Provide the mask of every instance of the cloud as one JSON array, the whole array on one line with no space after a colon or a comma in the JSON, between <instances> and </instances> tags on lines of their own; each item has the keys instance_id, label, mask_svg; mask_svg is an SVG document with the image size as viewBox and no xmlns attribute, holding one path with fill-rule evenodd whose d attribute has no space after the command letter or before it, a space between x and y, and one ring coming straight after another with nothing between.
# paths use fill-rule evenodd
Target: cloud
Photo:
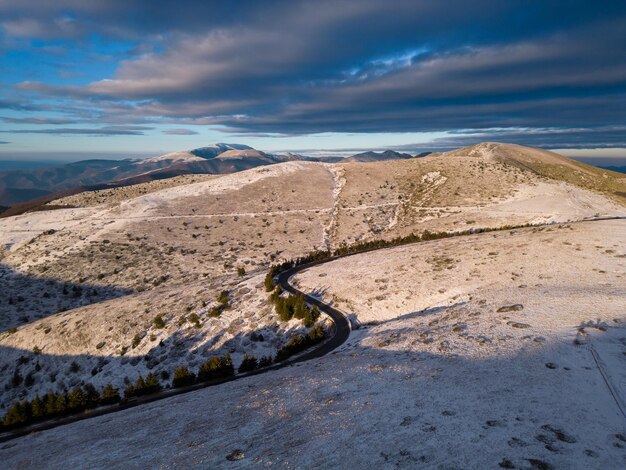
<instances>
[{"instance_id":1,"label":"cloud","mask_svg":"<svg viewBox=\"0 0 626 470\"><path fill-rule=\"evenodd\" d=\"M36 1L27 9L13 2L0 0L0 14L5 34L14 37L79 37L87 32L109 38L134 38L137 42L112 74L82 85L64 86L53 82L23 80L16 88L35 103L53 99L74 107L75 113L86 113L91 122L144 122L158 119L173 125L206 125L233 133L249 135L294 135L327 132L421 132L471 129L493 134L495 128L511 128L511 138L518 138L517 129L561 128L561 134L538 132L528 139L546 142L578 142L577 128L591 129L583 135L586 142L612 143L620 137L603 130L624 122L626 105L626 66L622 51L626 49L626 3L607 0L600 9L582 0L569 1L567 9L557 0L540 2L478 0L471 3L459 0L443 2L395 1L392 8L383 0L260 2L160 2L158 8L139 0L123 2ZM181 136L186 130L171 129L162 132Z\"/></svg>"},{"instance_id":2,"label":"cloud","mask_svg":"<svg viewBox=\"0 0 626 470\"><path fill-rule=\"evenodd\" d=\"M0 119L4 122L15 124L37 124L48 125L55 124L53 125L66 124L75 124L77 120L73 119L51 118L38 118L32 117L24 118L0 117Z\"/></svg>"},{"instance_id":3,"label":"cloud","mask_svg":"<svg viewBox=\"0 0 626 470\"><path fill-rule=\"evenodd\" d=\"M198 132L193 130L180 128L175 128L177 129L167 129L162 131L162 133L170 135L194 135L198 134Z\"/></svg>"},{"instance_id":4,"label":"cloud","mask_svg":"<svg viewBox=\"0 0 626 470\"><path fill-rule=\"evenodd\" d=\"M5 141L0 141L0 144L8 144L11 142Z\"/></svg>"},{"instance_id":5,"label":"cloud","mask_svg":"<svg viewBox=\"0 0 626 470\"><path fill-rule=\"evenodd\" d=\"M106 126L108 127L94 128L59 128L37 129L23 129L5 130L0 132L12 134L38 134L61 135L77 135L100 136L114 136L118 135L131 136L144 135L143 131L152 130L152 127L138 126Z\"/></svg>"}]
</instances>

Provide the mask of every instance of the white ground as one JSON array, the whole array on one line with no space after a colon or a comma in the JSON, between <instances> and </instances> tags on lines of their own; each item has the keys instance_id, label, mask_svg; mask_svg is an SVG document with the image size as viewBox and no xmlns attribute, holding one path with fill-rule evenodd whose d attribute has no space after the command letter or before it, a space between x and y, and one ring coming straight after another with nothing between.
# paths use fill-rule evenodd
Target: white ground
<instances>
[{"instance_id":1,"label":"white ground","mask_svg":"<svg viewBox=\"0 0 626 470\"><path fill-rule=\"evenodd\" d=\"M315 361L33 435L0 445L0 457L7 468L308 468L494 468L507 460L518 468L623 468L626 464L626 419L620 406L626 397L626 230L624 220L573 224L569 227L493 233L426 243L354 256L308 270L298 277L301 287L322 293L367 326L355 331L338 352ZM515 304L523 305L511 311L496 311Z\"/></svg>"}]
</instances>

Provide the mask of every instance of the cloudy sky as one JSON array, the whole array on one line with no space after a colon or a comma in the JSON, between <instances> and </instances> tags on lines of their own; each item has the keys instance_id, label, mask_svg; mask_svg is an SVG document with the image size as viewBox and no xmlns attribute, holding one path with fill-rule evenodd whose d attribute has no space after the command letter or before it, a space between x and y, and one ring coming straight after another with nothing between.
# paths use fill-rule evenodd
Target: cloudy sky
<instances>
[{"instance_id":1,"label":"cloudy sky","mask_svg":"<svg viewBox=\"0 0 626 470\"><path fill-rule=\"evenodd\" d=\"M379 148L392 147L416 150L454 147L486 140L506 141L559 149L584 149L585 154L625 154L626 141L626 1L423 1L385 0L325 1L105 0L0 0L0 153L60 155L65 152L149 154L201 146L216 141L241 142L266 150L293 149Z\"/></svg>"}]
</instances>

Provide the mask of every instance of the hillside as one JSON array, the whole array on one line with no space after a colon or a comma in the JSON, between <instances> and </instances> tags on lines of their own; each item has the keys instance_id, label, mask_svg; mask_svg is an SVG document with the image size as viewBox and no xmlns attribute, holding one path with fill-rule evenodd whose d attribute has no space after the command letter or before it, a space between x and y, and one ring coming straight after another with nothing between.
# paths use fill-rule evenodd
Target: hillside
<instances>
[{"instance_id":1,"label":"hillside","mask_svg":"<svg viewBox=\"0 0 626 470\"><path fill-rule=\"evenodd\" d=\"M344 162L333 164L291 161L225 175L191 175L76 195L50 202L65 208L0 219L0 281L4 298L0 304L0 381L8 385L0 391L0 405L5 409L12 401L88 382L100 388L109 383L124 389L125 382L154 371L166 385L178 364L196 368L210 355L230 352L237 366L245 354L272 355L296 332L306 331L299 320L280 321L262 286L270 262L298 257L315 249L335 248L344 244L430 231L457 231L518 224L578 221L588 217L626 215L626 180L623 175L587 166L545 151L504 144L481 144L445 154L372 163ZM578 313L555 297L549 307L537 307L532 320L540 325L534 334L557 342L557 334L566 334L581 321L617 318L622 295L614 289L623 273L619 226L608 224L602 233L601 225L572 225L572 230L549 230L549 242L531 230L480 236L470 243L441 241L428 252L399 250L388 262L416 260L413 264L397 266L358 255L364 264L341 265L341 276L330 270L332 263L303 275L300 282L307 288L331 299L361 323L388 322L357 334L341 354L274 375L280 384L302 383L312 403L347 400L368 401L367 393L375 394L385 377L404 383L404 376L432 375L418 364L422 353L434 354L434 362L455 370L445 357L394 342L395 334L414 336L423 325L397 322L411 312L428 311L432 320L445 302L469 302L457 321L470 325L471 314L485 297L490 308L519 301L507 295L524 283L535 298L564 270L571 269L564 292L576 292L575 280L592 274L595 286L604 279L602 294L613 296L602 313L591 305ZM268 378L251 379L260 393L239 390L237 383L192 395L191 402L226 393L237 400L263 396ZM351 369L350 377L365 390L355 395L348 384L336 394L323 385L338 382L340 371ZM509 352L494 351L493 360L507 368L500 354L525 353L523 338L514 337ZM354 297L352 269L364 269L364 298ZM490 333L494 319L489 315L473 337L508 334L499 330ZM366 387L357 376L364 370L377 371L381 381ZM221 291L227 291L229 307L215 317L211 315ZM525 254L546 258L554 260L533 273ZM542 323L541 314L551 309L565 309L552 323ZM473 353L460 348L461 363L475 368ZM429 396L436 396L439 385L407 383L400 387L427 387ZM418 362L392 365L407 354ZM478 377L492 362L476 363ZM306 374L312 366L321 374L319 380ZM593 258L571 258L581 250ZM419 290L407 288L418 279ZM388 337L390 350L380 348ZM278 391L281 400L289 400L284 391ZM214 419L224 419L218 409ZM302 419L312 418L304 409Z\"/></svg>"},{"instance_id":2,"label":"hillside","mask_svg":"<svg viewBox=\"0 0 626 470\"><path fill-rule=\"evenodd\" d=\"M144 159L106 160L86 160L68 164L36 169L0 172L0 205L14 206L39 198L39 203L46 203L48 199L40 199L63 191L74 193L91 189L90 186L106 184L111 187L124 186L187 174L221 174L239 171L259 166L287 161L291 158L266 154L240 144L218 144L187 151L181 151Z\"/></svg>"},{"instance_id":3,"label":"hillside","mask_svg":"<svg viewBox=\"0 0 626 470\"><path fill-rule=\"evenodd\" d=\"M365 152L353 155L344 159L345 162L371 162L402 159L414 158L410 155L405 153L401 153L390 150L387 150L383 152L375 152L373 151Z\"/></svg>"}]
</instances>

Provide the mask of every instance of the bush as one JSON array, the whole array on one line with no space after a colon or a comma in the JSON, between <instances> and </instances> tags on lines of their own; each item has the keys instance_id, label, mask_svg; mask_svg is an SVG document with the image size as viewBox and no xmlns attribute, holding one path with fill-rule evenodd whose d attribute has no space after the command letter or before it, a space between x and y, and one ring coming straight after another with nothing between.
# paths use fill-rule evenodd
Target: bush
<instances>
[{"instance_id":1,"label":"bush","mask_svg":"<svg viewBox=\"0 0 626 470\"><path fill-rule=\"evenodd\" d=\"M175 371L173 377L172 385L175 387L182 387L190 385L194 383L196 378L194 374L185 366L179 366Z\"/></svg>"},{"instance_id":2,"label":"bush","mask_svg":"<svg viewBox=\"0 0 626 470\"><path fill-rule=\"evenodd\" d=\"M200 326L200 319L196 313L192 313L188 318L189 322L191 322L195 327L199 328Z\"/></svg>"},{"instance_id":3,"label":"bush","mask_svg":"<svg viewBox=\"0 0 626 470\"><path fill-rule=\"evenodd\" d=\"M217 298L218 303L224 307L228 306L230 299L228 291L224 290L222 291L221 291Z\"/></svg>"},{"instance_id":4,"label":"bush","mask_svg":"<svg viewBox=\"0 0 626 470\"><path fill-rule=\"evenodd\" d=\"M162 317L161 315L157 315L154 319L153 322L155 327L159 329L161 329L165 327L165 322Z\"/></svg>"},{"instance_id":5,"label":"bush","mask_svg":"<svg viewBox=\"0 0 626 470\"><path fill-rule=\"evenodd\" d=\"M239 276L244 276L246 273L245 268L243 267L238 267L237 272Z\"/></svg>"},{"instance_id":6,"label":"bush","mask_svg":"<svg viewBox=\"0 0 626 470\"><path fill-rule=\"evenodd\" d=\"M258 368L258 362L255 356L250 356L246 353L245 352L243 360L238 370L241 373L252 371Z\"/></svg>"},{"instance_id":7,"label":"bush","mask_svg":"<svg viewBox=\"0 0 626 470\"><path fill-rule=\"evenodd\" d=\"M139 345L141 341L141 337L137 333L133 338L131 345L131 348L134 349Z\"/></svg>"}]
</instances>

